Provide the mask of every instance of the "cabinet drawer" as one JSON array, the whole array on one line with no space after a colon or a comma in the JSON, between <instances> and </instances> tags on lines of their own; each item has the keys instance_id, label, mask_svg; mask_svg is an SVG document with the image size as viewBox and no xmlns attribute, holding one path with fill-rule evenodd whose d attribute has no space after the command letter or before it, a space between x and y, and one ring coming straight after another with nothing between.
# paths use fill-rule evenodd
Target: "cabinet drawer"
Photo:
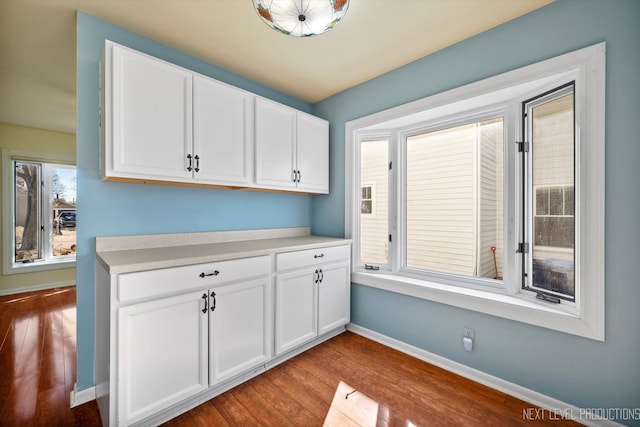
<instances>
[{"instance_id":1,"label":"cabinet drawer","mask_svg":"<svg viewBox=\"0 0 640 427\"><path fill-rule=\"evenodd\" d=\"M277 270L280 271L326 263L328 262L350 260L350 245L343 245L341 246L327 247L315 249L283 253L277 254Z\"/></svg>"},{"instance_id":2,"label":"cabinet drawer","mask_svg":"<svg viewBox=\"0 0 640 427\"><path fill-rule=\"evenodd\" d=\"M118 298L121 302L185 291L206 287L214 287L220 284L248 278L270 274L270 256L258 257L208 263L123 274L118 276Z\"/></svg>"}]
</instances>

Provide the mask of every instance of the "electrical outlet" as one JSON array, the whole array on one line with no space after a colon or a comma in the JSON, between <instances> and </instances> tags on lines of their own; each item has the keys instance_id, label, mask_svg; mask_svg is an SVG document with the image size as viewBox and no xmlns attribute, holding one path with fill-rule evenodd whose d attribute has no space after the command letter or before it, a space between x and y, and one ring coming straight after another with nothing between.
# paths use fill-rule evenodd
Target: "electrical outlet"
<instances>
[{"instance_id":1,"label":"electrical outlet","mask_svg":"<svg viewBox=\"0 0 640 427\"><path fill-rule=\"evenodd\" d=\"M473 328L465 327L464 326L463 333L463 337L467 337L472 339L472 341L475 337L475 332Z\"/></svg>"}]
</instances>

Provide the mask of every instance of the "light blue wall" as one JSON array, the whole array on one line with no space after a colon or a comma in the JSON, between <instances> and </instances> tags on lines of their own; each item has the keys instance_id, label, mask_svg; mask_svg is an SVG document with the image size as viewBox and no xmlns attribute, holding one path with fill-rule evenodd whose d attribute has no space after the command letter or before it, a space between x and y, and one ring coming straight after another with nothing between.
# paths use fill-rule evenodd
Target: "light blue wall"
<instances>
[{"instance_id":1,"label":"light blue wall","mask_svg":"<svg viewBox=\"0 0 640 427\"><path fill-rule=\"evenodd\" d=\"M302 110L311 111L311 105L283 94L108 23L79 11L77 19L77 132L78 208L80 220L77 231L77 300L78 390L93 386L94 334L94 289L93 285L95 245L95 236L164 233L309 226L311 219L311 197L306 195L266 193L102 182L99 178L99 151L98 90L99 62L103 52L105 39L111 40Z\"/></svg>"},{"instance_id":2,"label":"light blue wall","mask_svg":"<svg viewBox=\"0 0 640 427\"><path fill-rule=\"evenodd\" d=\"M314 113L330 120L331 160L331 194L312 199L312 231L318 234L344 236L344 126L347 121L603 41L607 42L606 103L606 342L599 342L449 306L383 291L356 284L352 284L352 321L365 327L579 407L600 408L640 408L640 283L637 276L640 206L640 119L640 93L638 82L640 71L640 0L558 0L529 14L336 95L314 106ZM475 327L476 345L472 353L463 351L461 340L463 326ZM639 420L624 423L640 424Z\"/></svg>"}]
</instances>

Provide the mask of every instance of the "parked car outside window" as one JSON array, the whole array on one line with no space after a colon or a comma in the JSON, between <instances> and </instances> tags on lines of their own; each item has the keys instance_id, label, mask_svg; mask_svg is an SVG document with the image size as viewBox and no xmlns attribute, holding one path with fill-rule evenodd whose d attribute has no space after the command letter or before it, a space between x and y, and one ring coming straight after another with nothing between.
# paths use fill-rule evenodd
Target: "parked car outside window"
<instances>
[{"instance_id":1,"label":"parked car outside window","mask_svg":"<svg viewBox=\"0 0 640 427\"><path fill-rule=\"evenodd\" d=\"M58 223L59 223L60 227L67 228L75 228L76 224L76 212L74 211L65 211L60 213L57 219Z\"/></svg>"}]
</instances>

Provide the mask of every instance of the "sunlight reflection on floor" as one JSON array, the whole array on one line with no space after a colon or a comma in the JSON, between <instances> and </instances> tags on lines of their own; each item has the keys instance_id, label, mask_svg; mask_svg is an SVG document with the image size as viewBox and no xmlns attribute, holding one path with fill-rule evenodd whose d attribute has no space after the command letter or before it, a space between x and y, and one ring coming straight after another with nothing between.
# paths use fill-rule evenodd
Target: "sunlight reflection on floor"
<instances>
[{"instance_id":1,"label":"sunlight reflection on floor","mask_svg":"<svg viewBox=\"0 0 640 427\"><path fill-rule=\"evenodd\" d=\"M330 408L328 412L323 425L324 427L345 426L374 427L378 425L379 407L378 403L347 384L341 381L337 388ZM382 417L380 420L383 426L386 421L387 408L379 412Z\"/></svg>"}]
</instances>

